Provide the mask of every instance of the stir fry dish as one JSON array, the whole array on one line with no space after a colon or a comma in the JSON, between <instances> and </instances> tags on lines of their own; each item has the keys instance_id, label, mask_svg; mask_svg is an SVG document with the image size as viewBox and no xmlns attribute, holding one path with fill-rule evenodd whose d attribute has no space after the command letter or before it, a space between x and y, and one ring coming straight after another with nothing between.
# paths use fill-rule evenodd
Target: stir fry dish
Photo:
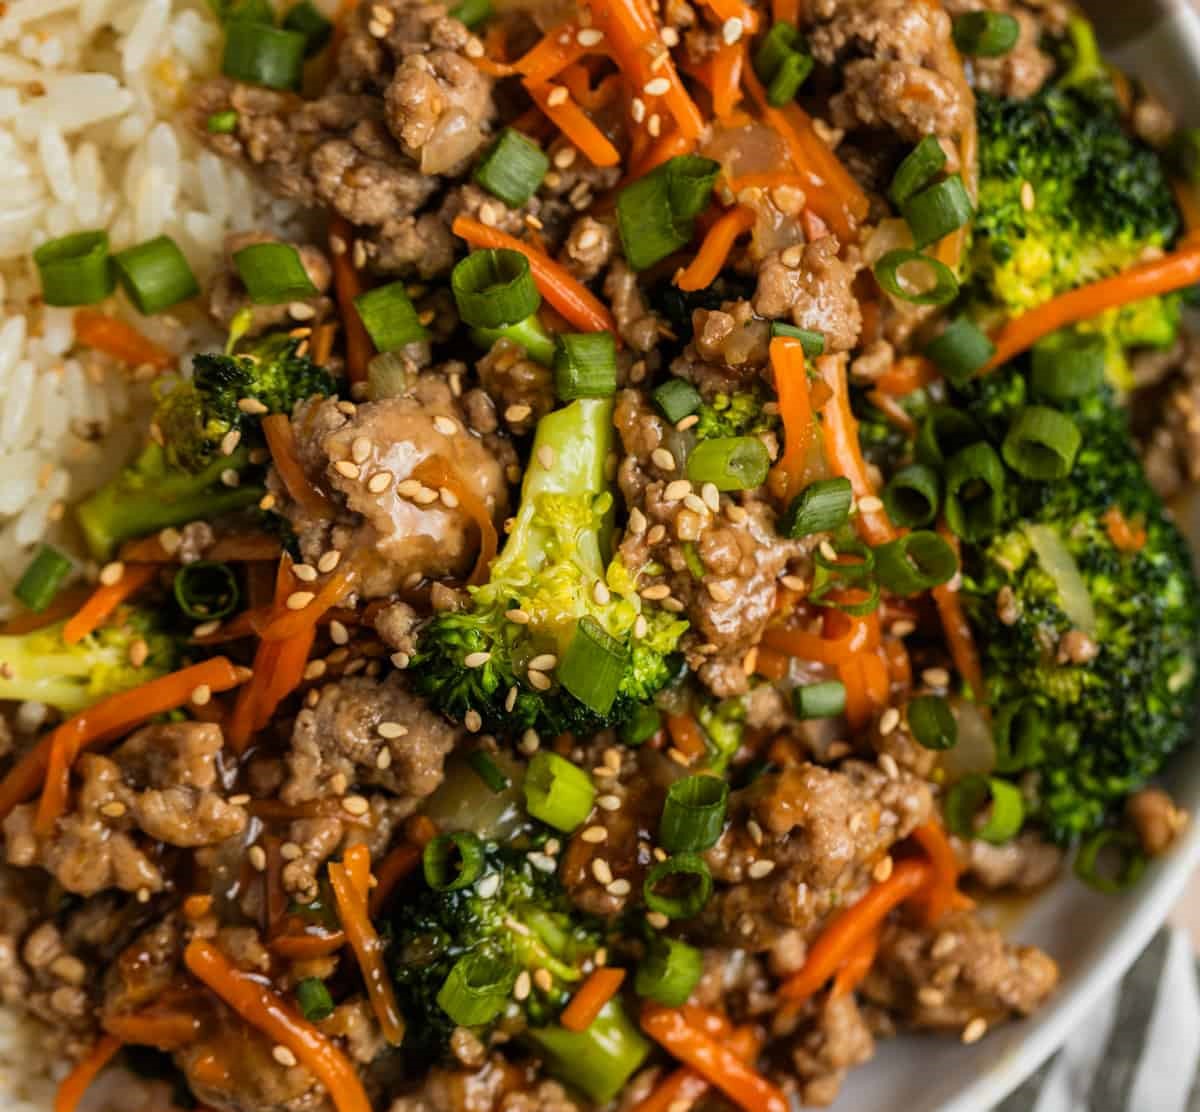
<instances>
[{"instance_id":1,"label":"stir fry dish","mask_svg":"<svg viewBox=\"0 0 1200 1112\"><path fill-rule=\"evenodd\" d=\"M916 1029L972 1043L1050 1000L1059 977L1055 956L1007 938L988 909L994 893L1033 895L1070 870L1105 893L1131 886L1187 820L1153 778L1194 731L1200 598L1190 553L1168 509L1200 475L1200 347L1183 322L1200 282L1200 134L1178 129L1161 101L1100 58L1092 26L1058 0L588 0L576 5L391 0L315 6L215 0L222 71L184 89L190 133L299 216L232 236L216 273L202 281L171 236L124 246L97 227L46 240L32 256L44 304L73 313L74 347L137 375L151 393L136 444L111 447L126 462L67 513L75 544L43 545L29 562L0 636L3 1000L49 1025L64 1070L55 1112L83 1110L101 1072L157 1082L183 1112L683 1112L701 1106L768 1112L828 1104L882 1039ZM151 329L165 314L205 323L212 339L177 358Z\"/></svg>"}]
</instances>

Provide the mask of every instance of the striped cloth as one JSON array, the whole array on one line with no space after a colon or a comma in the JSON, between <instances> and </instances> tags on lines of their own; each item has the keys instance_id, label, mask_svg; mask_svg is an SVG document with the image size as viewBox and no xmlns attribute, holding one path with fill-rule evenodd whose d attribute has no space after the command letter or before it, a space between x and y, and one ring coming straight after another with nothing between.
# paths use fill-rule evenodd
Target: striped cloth
<instances>
[{"instance_id":1,"label":"striped cloth","mask_svg":"<svg viewBox=\"0 0 1200 1112\"><path fill-rule=\"evenodd\" d=\"M1200 982L1197 959L1189 936L1183 931L1162 929L1115 989L1099 1002L1087 1023L1058 1052L992 1112L1200 1112Z\"/></svg>"}]
</instances>

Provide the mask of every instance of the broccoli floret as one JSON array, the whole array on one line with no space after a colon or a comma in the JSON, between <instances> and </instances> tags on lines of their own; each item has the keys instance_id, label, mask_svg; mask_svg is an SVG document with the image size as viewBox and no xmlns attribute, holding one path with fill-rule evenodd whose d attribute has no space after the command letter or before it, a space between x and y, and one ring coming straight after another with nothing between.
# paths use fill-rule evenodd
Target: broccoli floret
<instances>
[{"instance_id":1,"label":"broccoli floret","mask_svg":"<svg viewBox=\"0 0 1200 1112\"><path fill-rule=\"evenodd\" d=\"M66 714L75 714L105 697L138 686L174 670L178 659L177 641L165 631L154 612L132 608L117 621L105 625L73 645L66 644L62 635L64 623L57 623L25 634L0 636L0 660L6 665L0 672L0 700L39 701ZM138 642L143 642L148 652L142 664L135 666L131 661L131 649Z\"/></svg>"},{"instance_id":2,"label":"broccoli floret","mask_svg":"<svg viewBox=\"0 0 1200 1112\"><path fill-rule=\"evenodd\" d=\"M647 1056L650 1047L628 1018L619 1000L613 999L584 1033L568 1032L555 1021L584 975L593 956L605 941L604 924L574 911L556 877L533 866L526 850L485 842L483 870L472 884L459 890L435 891L425 886L405 900L390 922L392 965L398 1001L409 1025L405 1048L424 1064L447 1055L450 1035L458 1024L442 1004L455 1011L454 997L466 995L465 986L475 986L470 1000L478 1021L468 1024L482 1039L500 1025L509 1036L517 1035L544 1058L550 1071L601 1104L613 1097ZM513 993L518 977L525 970L531 977L528 994Z\"/></svg>"},{"instance_id":3,"label":"broccoli floret","mask_svg":"<svg viewBox=\"0 0 1200 1112\"><path fill-rule=\"evenodd\" d=\"M160 400L153 420L156 436L129 466L77 507L78 520L92 555L106 560L123 540L199 519L207 520L252 506L262 498L263 466L251 462L262 443L261 420L266 413L290 412L300 399L333 393L334 381L323 369L298 353L299 341L285 335L269 335L241 355L206 354L195 356L193 379L180 383ZM236 449L225 455L221 443L236 432ZM238 403L245 398L261 403L248 413ZM230 472L237 477L236 485L229 485Z\"/></svg>"},{"instance_id":4,"label":"broccoli floret","mask_svg":"<svg viewBox=\"0 0 1200 1112\"><path fill-rule=\"evenodd\" d=\"M438 614L422 631L410 670L417 687L442 711L460 720L473 710L488 730L512 737L531 727L554 734L570 730L581 736L620 722L674 678L679 668L675 650L687 623L657 608L644 609L636 588L636 570L609 556L614 498L604 472L613 441L612 400L581 399L544 417L538 425L523 482L521 502L501 555L493 562L487 584L471 589L471 606L463 611ZM610 707L586 705L557 680L556 673L542 672L542 691L529 682L530 661L549 653L562 663L583 620L590 619L627 652L616 695ZM467 667L467 656L486 654L479 666Z\"/></svg>"},{"instance_id":5,"label":"broccoli floret","mask_svg":"<svg viewBox=\"0 0 1200 1112\"><path fill-rule=\"evenodd\" d=\"M703 403L697 411L698 421L693 429L698 440L714 438L753 435L775 428L779 423L778 415L765 412L763 408L769 399L760 389L723 394L717 394L708 402Z\"/></svg>"}]
</instances>

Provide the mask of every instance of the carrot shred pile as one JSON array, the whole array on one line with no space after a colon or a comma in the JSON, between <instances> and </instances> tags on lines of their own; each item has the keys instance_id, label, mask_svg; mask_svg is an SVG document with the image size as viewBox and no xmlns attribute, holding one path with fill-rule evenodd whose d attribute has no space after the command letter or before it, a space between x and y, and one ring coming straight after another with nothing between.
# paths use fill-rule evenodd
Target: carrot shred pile
<instances>
[{"instance_id":1,"label":"carrot shred pile","mask_svg":"<svg viewBox=\"0 0 1200 1112\"><path fill-rule=\"evenodd\" d=\"M294 430L289 415L282 413L265 416L261 424L275 467L290 497L311 516L329 518L336 515L330 500L308 479L299 457Z\"/></svg>"},{"instance_id":2,"label":"carrot shred pile","mask_svg":"<svg viewBox=\"0 0 1200 1112\"><path fill-rule=\"evenodd\" d=\"M754 227L756 216L753 209L739 205L725 212L710 228L690 263L675 277L675 284L679 289L690 292L707 288L715 280L726 263L730 252L737 238Z\"/></svg>"},{"instance_id":3,"label":"carrot shred pile","mask_svg":"<svg viewBox=\"0 0 1200 1112\"><path fill-rule=\"evenodd\" d=\"M335 292L345 336L345 359L346 373L351 383L365 381L369 363L376 351L353 300L364 292L364 285L353 258L354 227L343 217L334 213L330 220L329 236Z\"/></svg>"},{"instance_id":4,"label":"carrot shred pile","mask_svg":"<svg viewBox=\"0 0 1200 1112\"><path fill-rule=\"evenodd\" d=\"M94 309L82 308L76 311L73 318L76 341L81 345L106 354L130 367L149 366L159 371L167 370L177 362L172 354L146 337L134 327L125 322Z\"/></svg>"},{"instance_id":5,"label":"carrot shred pile","mask_svg":"<svg viewBox=\"0 0 1200 1112\"><path fill-rule=\"evenodd\" d=\"M576 1032L586 1031L603 1009L616 994L625 978L625 970L613 967L603 967L593 971L576 991L560 1015L559 1022L565 1029Z\"/></svg>"},{"instance_id":6,"label":"carrot shred pile","mask_svg":"<svg viewBox=\"0 0 1200 1112\"><path fill-rule=\"evenodd\" d=\"M58 1086L54 1104L54 1112L75 1112L92 1083L117 1055L122 1047L121 1040L111 1035L101 1037Z\"/></svg>"},{"instance_id":7,"label":"carrot shred pile","mask_svg":"<svg viewBox=\"0 0 1200 1112\"><path fill-rule=\"evenodd\" d=\"M711 57L710 88L714 114L721 123L728 123L743 96L741 89L743 68L746 60L746 42L744 38L733 44L722 43Z\"/></svg>"},{"instance_id":8,"label":"carrot shred pile","mask_svg":"<svg viewBox=\"0 0 1200 1112\"><path fill-rule=\"evenodd\" d=\"M135 565L124 567L120 578L113 584L100 584L84 604L63 626L63 639L66 644L73 645L97 630L110 615L124 602L152 581L158 574L159 569L152 565Z\"/></svg>"},{"instance_id":9,"label":"carrot shred pile","mask_svg":"<svg viewBox=\"0 0 1200 1112\"><path fill-rule=\"evenodd\" d=\"M526 79L523 83L530 96L540 109L575 147L597 167L617 166L621 160L620 154L612 143L571 97L568 92L564 97L558 94L567 92L566 86L547 82L536 82Z\"/></svg>"}]
</instances>

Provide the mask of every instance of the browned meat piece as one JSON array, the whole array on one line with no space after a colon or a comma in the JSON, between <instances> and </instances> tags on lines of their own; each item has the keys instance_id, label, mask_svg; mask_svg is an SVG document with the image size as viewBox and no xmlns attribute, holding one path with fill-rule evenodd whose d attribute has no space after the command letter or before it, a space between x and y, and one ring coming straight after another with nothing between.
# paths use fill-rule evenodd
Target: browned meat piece
<instances>
[{"instance_id":1,"label":"browned meat piece","mask_svg":"<svg viewBox=\"0 0 1200 1112\"><path fill-rule=\"evenodd\" d=\"M427 1073L420 1087L395 1099L387 1112L579 1112L579 1107L557 1082L537 1079L537 1074L527 1068L520 1068L499 1055L492 1055L479 1070L465 1070L436 1066Z\"/></svg>"},{"instance_id":2,"label":"browned meat piece","mask_svg":"<svg viewBox=\"0 0 1200 1112\"><path fill-rule=\"evenodd\" d=\"M905 1026L959 1031L971 1042L990 1026L1016 1016L1028 1015L1041 1005L1057 985L1058 965L1038 948L1007 942L998 931L983 924L973 912L950 913L932 928L897 922L885 926L877 960L861 989L867 998L885 1008Z\"/></svg>"},{"instance_id":3,"label":"browned meat piece","mask_svg":"<svg viewBox=\"0 0 1200 1112\"><path fill-rule=\"evenodd\" d=\"M415 649L417 625L420 619L414 608L403 602L395 602L386 606L376 614L373 622L375 630L381 639L390 649L412 655Z\"/></svg>"},{"instance_id":4,"label":"browned meat piece","mask_svg":"<svg viewBox=\"0 0 1200 1112\"><path fill-rule=\"evenodd\" d=\"M828 235L801 248L792 246L781 253L768 255L760 267L753 309L761 316L769 318L789 317L796 326L822 333L825 337L827 352L849 351L855 346L862 327L861 309L853 290L854 279L862 264L857 252L852 250L840 259L837 239Z\"/></svg>"},{"instance_id":5,"label":"browned meat piece","mask_svg":"<svg viewBox=\"0 0 1200 1112\"><path fill-rule=\"evenodd\" d=\"M210 280L206 294L207 309L214 322L224 329L228 329L238 313L248 308L252 311L248 335L255 335L277 328L311 324L328 318L333 308L330 298L326 296L332 277L330 264L321 250L310 244L299 245L297 249L308 277L319 292L312 297L278 305L255 304L249 297L233 261L234 254L248 246L261 243L280 242L278 238L264 232L244 232L231 234L226 240L224 264Z\"/></svg>"},{"instance_id":6,"label":"browned meat piece","mask_svg":"<svg viewBox=\"0 0 1200 1112\"><path fill-rule=\"evenodd\" d=\"M439 209L440 218L449 226L460 215L465 215L513 236L521 237L527 228L525 217L527 213L537 213L542 207L540 199L536 194L523 207L514 209L473 183L467 182L448 191Z\"/></svg>"},{"instance_id":7,"label":"browned meat piece","mask_svg":"<svg viewBox=\"0 0 1200 1112\"><path fill-rule=\"evenodd\" d=\"M715 364L722 364L740 371L761 369L767 363L770 334L769 325L764 321L756 318L749 301L738 301L719 310L696 310L693 316L695 349L702 359Z\"/></svg>"},{"instance_id":8,"label":"browned meat piece","mask_svg":"<svg viewBox=\"0 0 1200 1112\"><path fill-rule=\"evenodd\" d=\"M604 294L612 309L621 338L636 351L644 353L651 351L658 343L662 328L666 327L653 312L648 309L638 287L637 276L622 258L615 258L609 269L604 282Z\"/></svg>"},{"instance_id":9,"label":"browned meat piece","mask_svg":"<svg viewBox=\"0 0 1200 1112\"><path fill-rule=\"evenodd\" d=\"M861 127L891 129L906 141L914 143L927 134L951 136L960 133L974 108L962 95L960 86L950 78L922 66L893 60L858 59L844 66L845 88L831 100L832 119L836 126L849 130Z\"/></svg>"},{"instance_id":10,"label":"browned meat piece","mask_svg":"<svg viewBox=\"0 0 1200 1112\"><path fill-rule=\"evenodd\" d=\"M104 997L101 1008L104 1017L129 1014L145 1008L161 996L175 980L181 965L183 939L176 919L172 915L151 926L134 940L104 972Z\"/></svg>"},{"instance_id":11,"label":"browned meat piece","mask_svg":"<svg viewBox=\"0 0 1200 1112\"><path fill-rule=\"evenodd\" d=\"M359 785L378 786L415 806L417 801L431 794L442 782L444 760L462 733L408 690L401 673L391 673L382 681L356 676L322 688L315 706L303 708L297 716L286 761L289 776L279 795L285 803L296 804L344 794L348 787Z\"/></svg>"},{"instance_id":12,"label":"browned meat piece","mask_svg":"<svg viewBox=\"0 0 1200 1112\"><path fill-rule=\"evenodd\" d=\"M1178 807L1166 792L1159 788L1147 787L1133 794L1126 802L1126 813L1140 839L1144 852L1150 856L1160 856L1168 851L1188 824L1189 817L1186 811Z\"/></svg>"},{"instance_id":13,"label":"browned meat piece","mask_svg":"<svg viewBox=\"0 0 1200 1112\"><path fill-rule=\"evenodd\" d=\"M493 402L496 410L514 432L521 433L531 430L538 420L553 408L556 401L550 369L526 356L523 347L502 338L477 362L476 368L481 384Z\"/></svg>"},{"instance_id":14,"label":"browned meat piece","mask_svg":"<svg viewBox=\"0 0 1200 1112\"><path fill-rule=\"evenodd\" d=\"M1020 31L1017 43L1010 51L998 58L974 58L971 63L974 87L1001 97L1023 99L1035 95L1055 71L1055 60L1039 46L1046 32L1042 22L1034 13L1015 5L1009 11L1018 21Z\"/></svg>"},{"instance_id":15,"label":"browned meat piece","mask_svg":"<svg viewBox=\"0 0 1200 1112\"><path fill-rule=\"evenodd\" d=\"M907 0L817 0L806 7L808 44L817 60L833 66L850 48L915 63L939 55L950 38L950 20L941 4L914 4Z\"/></svg>"},{"instance_id":16,"label":"browned meat piece","mask_svg":"<svg viewBox=\"0 0 1200 1112\"><path fill-rule=\"evenodd\" d=\"M599 221L587 214L578 218L572 225L561 252L560 260L572 274L583 281L590 281L601 273L611 260L616 242L616 232L610 224Z\"/></svg>"},{"instance_id":17,"label":"browned meat piece","mask_svg":"<svg viewBox=\"0 0 1200 1112\"><path fill-rule=\"evenodd\" d=\"M318 197L355 225L382 225L391 220L412 214L432 195L439 183L435 177L423 175L404 158L381 123L365 119L347 138L332 138L320 144L311 155L310 164Z\"/></svg>"},{"instance_id":18,"label":"browned meat piece","mask_svg":"<svg viewBox=\"0 0 1200 1112\"><path fill-rule=\"evenodd\" d=\"M1043 887L1057 878L1063 863L1062 849L1043 841L1035 832L1028 832L1000 847L978 840L963 841L956 838L952 840L960 861L971 877L990 889L1015 889L1019 891L1032 891Z\"/></svg>"},{"instance_id":19,"label":"browned meat piece","mask_svg":"<svg viewBox=\"0 0 1200 1112\"><path fill-rule=\"evenodd\" d=\"M800 1103L806 1107L824 1107L833 1103L849 1069L868 1061L874 1056L875 1041L852 993L836 998L828 995L817 1005L815 1014L798 1032L792 1044L791 1059L799 1085Z\"/></svg>"},{"instance_id":20,"label":"browned meat piece","mask_svg":"<svg viewBox=\"0 0 1200 1112\"><path fill-rule=\"evenodd\" d=\"M438 214L426 213L418 216L411 215L387 221L372 238L364 241L366 256L372 269L384 274L416 275L426 280L449 272L456 261L458 246L449 227Z\"/></svg>"},{"instance_id":21,"label":"browned meat piece","mask_svg":"<svg viewBox=\"0 0 1200 1112\"><path fill-rule=\"evenodd\" d=\"M371 1063L386 1049L387 1045L371 1007L364 997L355 997L339 1005L331 1016L318 1025L322 1033L330 1037L343 1039L351 1059L364 1065Z\"/></svg>"}]
</instances>

